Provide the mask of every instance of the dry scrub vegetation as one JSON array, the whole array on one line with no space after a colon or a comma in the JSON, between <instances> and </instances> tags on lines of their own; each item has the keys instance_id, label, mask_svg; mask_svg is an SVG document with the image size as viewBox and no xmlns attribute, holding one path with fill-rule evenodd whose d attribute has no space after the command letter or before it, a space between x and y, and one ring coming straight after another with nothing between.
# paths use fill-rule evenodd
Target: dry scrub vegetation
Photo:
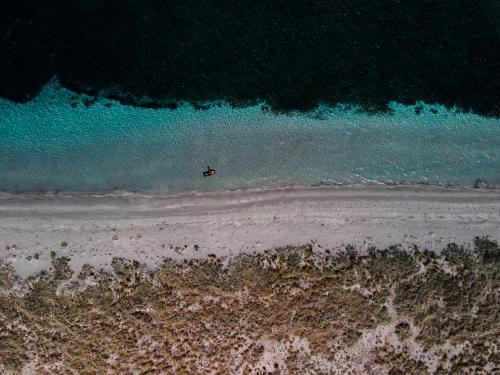
<instances>
[{"instance_id":1,"label":"dry scrub vegetation","mask_svg":"<svg viewBox=\"0 0 500 375\"><path fill-rule=\"evenodd\" d=\"M114 274L108 274L87 266L75 278L69 266L70 259L53 256L51 271L26 280L17 280L7 265L0 265L0 285L3 295L0 300L0 373L16 373L30 369L37 374L296 374L464 374L500 372L500 354L497 348L500 340L500 251L496 242L478 238L473 252L450 244L440 256L416 249L408 252L395 247L382 251L372 249L367 256L359 256L352 247L335 256L311 246L277 249L257 256L241 256L224 263L213 255L207 261L194 261L178 264L166 259L162 268L152 272L138 263L119 258L113 260Z\"/></svg>"}]
</instances>

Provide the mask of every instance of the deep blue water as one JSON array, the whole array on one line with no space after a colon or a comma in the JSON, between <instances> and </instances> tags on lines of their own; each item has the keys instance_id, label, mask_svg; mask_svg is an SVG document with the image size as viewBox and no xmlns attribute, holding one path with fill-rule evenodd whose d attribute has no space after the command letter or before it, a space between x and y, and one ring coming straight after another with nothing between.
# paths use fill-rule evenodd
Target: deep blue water
<instances>
[{"instance_id":1,"label":"deep blue water","mask_svg":"<svg viewBox=\"0 0 500 375\"><path fill-rule=\"evenodd\" d=\"M418 101L459 108L486 116L500 116L500 7L495 0L243 0L97 0L3 0L0 15L0 97L23 102L31 100L55 75L63 86L77 92L114 98L131 105L173 108L185 101L196 104L221 100L243 107L265 102L275 111L312 110L319 104L336 105L340 103L352 104L372 112L386 111L391 101L413 106Z\"/></svg>"}]
</instances>

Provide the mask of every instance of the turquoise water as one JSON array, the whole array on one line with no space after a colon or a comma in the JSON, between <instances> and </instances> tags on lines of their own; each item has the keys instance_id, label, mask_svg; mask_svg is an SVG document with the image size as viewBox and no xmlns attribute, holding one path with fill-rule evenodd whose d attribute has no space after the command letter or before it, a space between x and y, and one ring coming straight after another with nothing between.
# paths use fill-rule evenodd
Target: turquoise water
<instances>
[{"instance_id":1,"label":"turquoise water","mask_svg":"<svg viewBox=\"0 0 500 375\"><path fill-rule=\"evenodd\" d=\"M142 192L167 193L198 191L232 190L300 185L335 184L424 183L440 185L473 185L477 178L492 186L500 183L500 121L471 114L457 113L439 106L425 106L418 116L413 108L392 103L393 114L372 116L358 113L354 110L321 108L308 114L277 115L263 111L260 105L237 110L223 104L206 110L196 110L187 104L176 110L136 108L108 100L99 100L91 106L82 105L83 96L78 96L52 82L30 103L18 104L0 99L0 190L12 192L37 191L45 192L64 191L86 192L118 190ZM216 176L209 178L201 177L207 165L217 170ZM74 101L79 103L74 109L70 104Z\"/></svg>"}]
</instances>

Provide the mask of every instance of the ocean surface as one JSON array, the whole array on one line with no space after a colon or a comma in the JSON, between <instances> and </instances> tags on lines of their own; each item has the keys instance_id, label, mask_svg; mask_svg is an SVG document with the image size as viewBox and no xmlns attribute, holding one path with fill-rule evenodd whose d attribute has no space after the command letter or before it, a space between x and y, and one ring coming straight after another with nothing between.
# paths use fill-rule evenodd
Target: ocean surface
<instances>
[{"instance_id":1,"label":"ocean surface","mask_svg":"<svg viewBox=\"0 0 500 375\"><path fill-rule=\"evenodd\" d=\"M339 184L427 184L447 186L495 186L500 184L500 6L494 1L341 1L209 1L196 3L183 1L34 1L5 1L0 16L0 190L8 192L106 192L111 191L167 193ZM212 178L202 178L207 165L218 171Z\"/></svg>"},{"instance_id":2,"label":"ocean surface","mask_svg":"<svg viewBox=\"0 0 500 375\"><path fill-rule=\"evenodd\" d=\"M250 189L301 185L356 184L416 184L451 185L500 185L500 120L446 109L441 106L419 105L417 115L414 108L390 102L391 113L373 115L341 107L333 108L324 106L307 113L276 114L262 109L262 105L234 109L225 102L206 109L195 109L189 104L180 105L177 109L149 109L122 105L115 101L101 99L90 105L83 104L89 97L78 96L53 81L33 101L23 104L0 99L0 189L9 192L101 192L113 190L158 193ZM217 170L216 176L204 178L202 173L209 166Z\"/></svg>"}]
</instances>

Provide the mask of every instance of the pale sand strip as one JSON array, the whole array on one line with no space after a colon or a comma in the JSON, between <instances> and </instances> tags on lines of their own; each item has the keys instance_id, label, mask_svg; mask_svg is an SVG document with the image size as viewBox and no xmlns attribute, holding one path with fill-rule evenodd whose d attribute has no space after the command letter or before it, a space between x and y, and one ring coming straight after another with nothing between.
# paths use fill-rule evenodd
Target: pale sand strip
<instances>
[{"instance_id":1,"label":"pale sand strip","mask_svg":"<svg viewBox=\"0 0 500 375\"><path fill-rule=\"evenodd\" d=\"M112 257L123 257L136 260L154 269L165 257L179 260L201 258L214 254L218 257L235 256L243 252L251 254L289 245L296 246L312 244L314 251L343 250L349 243L362 252L371 246L382 248L400 244L404 249L414 245L438 251L450 242L472 246L475 236L490 236L494 239L500 239L500 191L475 189L449 190L431 187L344 187L336 188L285 189L161 197L151 197L132 195L71 198L67 197L13 196L3 195L0 199L0 257L4 263L11 264L19 275L24 278L50 266L50 252L55 251L58 257L67 256L71 258L70 266L77 274L84 263L108 270ZM39 259L29 258L39 254ZM60 246L65 240L67 247Z\"/></svg>"}]
</instances>

